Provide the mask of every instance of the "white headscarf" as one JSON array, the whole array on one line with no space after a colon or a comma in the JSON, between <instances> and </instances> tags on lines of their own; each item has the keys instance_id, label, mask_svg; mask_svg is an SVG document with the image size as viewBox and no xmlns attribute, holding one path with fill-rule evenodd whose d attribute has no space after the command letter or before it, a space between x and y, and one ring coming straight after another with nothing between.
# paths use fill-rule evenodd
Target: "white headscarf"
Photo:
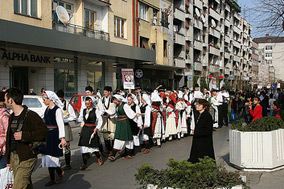
<instances>
[{"instance_id":1,"label":"white headscarf","mask_svg":"<svg viewBox=\"0 0 284 189\"><path fill-rule=\"evenodd\" d=\"M178 93L178 98L182 99L183 97L183 93L184 92L180 91Z\"/></svg>"},{"instance_id":2,"label":"white headscarf","mask_svg":"<svg viewBox=\"0 0 284 189\"><path fill-rule=\"evenodd\" d=\"M142 97L149 106L151 106L151 103L150 96L146 94L143 94Z\"/></svg>"},{"instance_id":3,"label":"white headscarf","mask_svg":"<svg viewBox=\"0 0 284 189\"><path fill-rule=\"evenodd\" d=\"M155 90L151 95L151 101L154 102L162 102L162 99L161 99L157 90Z\"/></svg>"},{"instance_id":4,"label":"white headscarf","mask_svg":"<svg viewBox=\"0 0 284 189\"><path fill-rule=\"evenodd\" d=\"M52 91L45 91L45 92L44 96L49 99L53 101L55 105L56 105L60 108L63 109L64 105L63 104L59 98L56 94L57 93L55 93Z\"/></svg>"},{"instance_id":5,"label":"white headscarf","mask_svg":"<svg viewBox=\"0 0 284 189\"><path fill-rule=\"evenodd\" d=\"M119 101L124 102L125 100L125 98L123 96L116 94L112 96L117 99Z\"/></svg>"}]
</instances>

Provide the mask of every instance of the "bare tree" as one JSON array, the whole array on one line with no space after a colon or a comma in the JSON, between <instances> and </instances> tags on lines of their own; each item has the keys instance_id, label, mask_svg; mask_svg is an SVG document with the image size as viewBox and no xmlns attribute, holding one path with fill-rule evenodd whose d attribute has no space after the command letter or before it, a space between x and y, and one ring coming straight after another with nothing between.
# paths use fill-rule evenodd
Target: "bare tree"
<instances>
[{"instance_id":1,"label":"bare tree","mask_svg":"<svg viewBox=\"0 0 284 189\"><path fill-rule=\"evenodd\" d=\"M253 10L253 18L252 22L256 22L258 27L254 29L256 29L256 33L261 34L263 34L262 35L267 33L271 35L278 36L283 35L284 11L284 0L254 0L254 2L255 6Z\"/></svg>"}]
</instances>

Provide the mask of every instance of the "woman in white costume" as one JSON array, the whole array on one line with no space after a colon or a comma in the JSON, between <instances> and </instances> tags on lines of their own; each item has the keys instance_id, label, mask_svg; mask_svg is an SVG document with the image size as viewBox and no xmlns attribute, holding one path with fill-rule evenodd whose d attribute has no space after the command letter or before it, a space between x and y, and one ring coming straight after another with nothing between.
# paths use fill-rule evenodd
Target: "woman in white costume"
<instances>
[{"instance_id":1,"label":"woman in white costume","mask_svg":"<svg viewBox=\"0 0 284 189\"><path fill-rule=\"evenodd\" d=\"M50 186L54 184L59 184L62 180L65 172L61 169L59 161L59 157L63 156L63 152L62 147L66 146L65 135L65 130L63 114L62 110L63 104L55 93L51 91L46 91L43 95L43 99L44 103L47 107L44 114L44 119L48 129L49 133L46 146L40 150L42 154L42 167L48 167L50 177L50 181L45 184L46 186ZM55 181L55 170L57 173L57 178Z\"/></svg>"}]
</instances>

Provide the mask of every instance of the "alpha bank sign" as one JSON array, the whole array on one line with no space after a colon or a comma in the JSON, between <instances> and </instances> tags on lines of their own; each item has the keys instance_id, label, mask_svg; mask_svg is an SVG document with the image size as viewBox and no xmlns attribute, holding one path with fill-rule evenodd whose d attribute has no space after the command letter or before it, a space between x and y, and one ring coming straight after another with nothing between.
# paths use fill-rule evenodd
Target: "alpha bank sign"
<instances>
[{"instance_id":1,"label":"alpha bank sign","mask_svg":"<svg viewBox=\"0 0 284 189\"><path fill-rule=\"evenodd\" d=\"M40 63L51 64L51 58L52 57L46 56L37 55L29 53L30 54L25 53L13 52L4 51L2 55L1 54L1 58L2 60L19 61L25 62Z\"/></svg>"}]
</instances>

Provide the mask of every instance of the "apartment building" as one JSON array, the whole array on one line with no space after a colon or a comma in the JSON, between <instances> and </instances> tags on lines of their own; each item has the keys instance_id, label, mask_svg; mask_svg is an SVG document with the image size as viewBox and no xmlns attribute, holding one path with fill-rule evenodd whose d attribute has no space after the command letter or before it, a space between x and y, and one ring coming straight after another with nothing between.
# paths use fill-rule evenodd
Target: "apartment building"
<instances>
[{"instance_id":1,"label":"apartment building","mask_svg":"<svg viewBox=\"0 0 284 189\"><path fill-rule=\"evenodd\" d=\"M283 51L284 37L269 36L268 33L265 37L255 38L254 41L258 43L260 49L264 49L265 62L269 65L269 70L270 82L275 82L278 80L284 80L284 76L281 70L283 70L284 69L283 60L284 62ZM274 73L272 72L275 71Z\"/></svg>"},{"instance_id":2,"label":"apartment building","mask_svg":"<svg viewBox=\"0 0 284 189\"><path fill-rule=\"evenodd\" d=\"M260 64L259 59L260 59L259 56L258 44L254 41L252 41L252 74L251 85L257 85L257 84L259 80L259 62Z\"/></svg>"},{"instance_id":3,"label":"apartment building","mask_svg":"<svg viewBox=\"0 0 284 189\"><path fill-rule=\"evenodd\" d=\"M189 75L189 77L185 77L185 82L189 84L193 84L192 80L199 81L203 79L212 87L212 80L222 84L226 80L230 81L234 88L240 88L243 86L248 84L251 79L252 57L252 53L251 49L252 41L251 35L252 26L239 15L241 9L237 3L237 1L229 0L185 0L186 12L185 20L186 34L185 38L186 40L186 60L185 75Z\"/></svg>"},{"instance_id":4,"label":"apartment building","mask_svg":"<svg viewBox=\"0 0 284 189\"><path fill-rule=\"evenodd\" d=\"M145 62L156 62L156 57L155 52L151 50L136 47L133 43L133 29L132 1L116 0L118 1L102 0L15 0L8 1L4 0L0 0L0 23L1 27L0 34L0 76L0 86L5 87L17 87L23 90L25 95L31 87L38 93L42 87L51 90L63 89L68 97L76 93L83 93L85 86L90 85L96 88L102 89L104 85L109 85L114 88L122 86L120 78L121 74L120 68L133 68L137 64ZM56 11L56 6L63 6L68 12L70 19L68 24L61 23L57 16Z\"/></svg>"}]
</instances>

